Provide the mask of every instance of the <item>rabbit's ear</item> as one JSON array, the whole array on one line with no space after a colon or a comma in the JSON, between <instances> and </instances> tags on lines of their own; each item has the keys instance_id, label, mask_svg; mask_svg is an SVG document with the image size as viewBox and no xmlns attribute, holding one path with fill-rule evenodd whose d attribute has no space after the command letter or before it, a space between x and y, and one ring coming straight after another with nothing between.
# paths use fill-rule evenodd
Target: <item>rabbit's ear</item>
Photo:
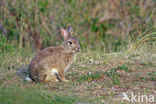
<instances>
[{"instance_id":1,"label":"rabbit's ear","mask_svg":"<svg viewBox=\"0 0 156 104\"><path fill-rule=\"evenodd\" d=\"M65 29L61 28L61 35L63 36L64 40L67 40L68 38L68 33Z\"/></svg>"},{"instance_id":2,"label":"rabbit's ear","mask_svg":"<svg viewBox=\"0 0 156 104\"><path fill-rule=\"evenodd\" d=\"M74 34L73 33L73 29L70 25L67 30L70 35Z\"/></svg>"}]
</instances>

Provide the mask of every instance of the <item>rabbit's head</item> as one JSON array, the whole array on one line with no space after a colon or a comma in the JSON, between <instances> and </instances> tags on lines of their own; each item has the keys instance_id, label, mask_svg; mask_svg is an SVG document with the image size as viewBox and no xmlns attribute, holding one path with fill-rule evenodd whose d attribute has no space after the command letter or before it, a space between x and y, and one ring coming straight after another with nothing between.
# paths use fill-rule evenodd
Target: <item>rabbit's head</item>
<instances>
[{"instance_id":1,"label":"rabbit's head","mask_svg":"<svg viewBox=\"0 0 156 104\"><path fill-rule=\"evenodd\" d=\"M66 52L75 53L80 51L80 46L78 40L74 37L73 36L73 31L72 27L68 27L68 29L67 30L62 28L61 29L61 35L63 36L64 40L63 46Z\"/></svg>"}]
</instances>

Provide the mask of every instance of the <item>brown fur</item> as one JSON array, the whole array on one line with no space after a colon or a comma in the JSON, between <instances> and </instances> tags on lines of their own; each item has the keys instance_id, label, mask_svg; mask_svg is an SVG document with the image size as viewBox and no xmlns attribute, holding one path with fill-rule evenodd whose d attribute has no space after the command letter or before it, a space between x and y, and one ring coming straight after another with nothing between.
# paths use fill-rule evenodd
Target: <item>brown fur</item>
<instances>
[{"instance_id":1,"label":"brown fur","mask_svg":"<svg viewBox=\"0 0 156 104\"><path fill-rule=\"evenodd\" d=\"M54 46L49 47L44 49L37 54L32 60L29 66L29 70L30 78L35 81L48 81L57 82L59 80L65 82L69 81L65 79L65 75L64 74L65 72L73 62L74 58L76 53L80 48L78 41L74 38L69 35L65 34L62 35L66 35L68 36L64 37L65 40L63 45L54 47ZM71 46L68 42L68 41L72 41L73 44ZM66 32L68 31L62 30ZM58 72L55 72L56 71ZM53 73L55 74L52 74Z\"/></svg>"}]
</instances>

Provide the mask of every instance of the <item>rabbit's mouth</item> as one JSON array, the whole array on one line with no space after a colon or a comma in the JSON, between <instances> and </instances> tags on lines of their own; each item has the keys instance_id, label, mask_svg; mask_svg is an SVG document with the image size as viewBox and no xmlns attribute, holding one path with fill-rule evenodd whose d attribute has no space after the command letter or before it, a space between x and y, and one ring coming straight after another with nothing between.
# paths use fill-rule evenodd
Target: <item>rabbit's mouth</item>
<instances>
[{"instance_id":1,"label":"rabbit's mouth","mask_svg":"<svg viewBox=\"0 0 156 104\"><path fill-rule=\"evenodd\" d=\"M81 49L80 48L76 48L70 52L75 53L81 52L80 51Z\"/></svg>"},{"instance_id":2,"label":"rabbit's mouth","mask_svg":"<svg viewBox=\"0 0 156 104\"><path fill-rule=\"evenodd\" d=\"M76 53L81 51L80 47L77 47L75 51Z\"/></svg>"}]
</instances>

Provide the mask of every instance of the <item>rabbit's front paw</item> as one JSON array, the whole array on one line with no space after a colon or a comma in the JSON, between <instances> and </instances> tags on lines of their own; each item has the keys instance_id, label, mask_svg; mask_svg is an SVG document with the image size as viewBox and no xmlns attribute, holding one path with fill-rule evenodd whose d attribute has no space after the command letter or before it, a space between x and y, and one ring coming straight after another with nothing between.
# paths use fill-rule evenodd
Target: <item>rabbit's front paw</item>
<instances>
[{"instance_id":1,"label":"rabbit's front paw","mask_svg":"<svg viewBox=\"0 0 156 104\"><path fill-rule=\"evenodd\" d=\"M62 79L63 82L70 82L70 81L66 79Z\"/></svg>"}]
</instances>

